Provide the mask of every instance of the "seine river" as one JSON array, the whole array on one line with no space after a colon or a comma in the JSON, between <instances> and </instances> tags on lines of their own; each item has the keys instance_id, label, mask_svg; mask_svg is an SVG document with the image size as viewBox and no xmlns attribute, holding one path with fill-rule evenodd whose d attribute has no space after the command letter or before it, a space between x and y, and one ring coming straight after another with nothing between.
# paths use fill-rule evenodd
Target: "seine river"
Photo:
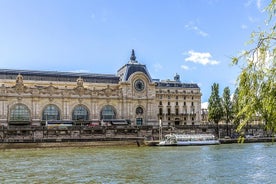
<instances>
[{"instance_id":1,"label":"seine river","mask_svg":"<svg viewBox=\"0 0 276 184\"><path fill-rule=\"evenodd\" d=\"M92 147L88 148L22 149L18 149L0 150L0 183L104 183L110 183L114 184L121 183L191 183L233 183L249 183L251 184L276 183L276 144L266 143L250 144L237 144L206 146L182 147L137 147L133 146L121 147Z\"/></svg>"}]
</instances>

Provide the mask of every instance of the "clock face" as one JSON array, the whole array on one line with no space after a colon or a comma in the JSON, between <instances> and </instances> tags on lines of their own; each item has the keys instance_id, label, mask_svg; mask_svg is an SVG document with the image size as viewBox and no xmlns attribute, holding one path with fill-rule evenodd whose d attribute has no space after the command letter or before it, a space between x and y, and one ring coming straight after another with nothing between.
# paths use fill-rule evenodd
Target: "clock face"
<instances>
[{"instance_id":1,"label":"clock face","mask_svg":"<svg viewBox=\"0 0 276 184\"><path fill-rule=\"evenodd\" d=\"M134 86L137 91L141 91L144 90L145 84L144 86L144 82L140 79L139 79L135 81Z\"/></svg>"},{"instance_id":2,"label":"clock face","mask_svg":"<svg viewBox=\"0 0 276 184\"><path fill-rule=\"evenodd\" d=\"M136 110L136 114L139 115L139 114L142 115L143 113L143 108L141 107L137 107Z\"/></svg>"}]
</instances>

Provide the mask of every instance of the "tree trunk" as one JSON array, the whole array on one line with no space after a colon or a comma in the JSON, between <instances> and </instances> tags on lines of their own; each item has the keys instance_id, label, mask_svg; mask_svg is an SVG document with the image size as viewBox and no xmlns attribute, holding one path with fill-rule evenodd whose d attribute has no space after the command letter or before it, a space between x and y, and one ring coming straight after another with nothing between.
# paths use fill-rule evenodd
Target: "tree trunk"
<instances>
[{"instance_id":1,"label":"tree trunk","mask_svg":"<svg viewBox=\"0 0 276 184\"><path fill-rule=\"evenodd\" d=\"M219 138L219 126L218 122L215 122L215 133L218 138Z\"/></svg>"}]
</instances>

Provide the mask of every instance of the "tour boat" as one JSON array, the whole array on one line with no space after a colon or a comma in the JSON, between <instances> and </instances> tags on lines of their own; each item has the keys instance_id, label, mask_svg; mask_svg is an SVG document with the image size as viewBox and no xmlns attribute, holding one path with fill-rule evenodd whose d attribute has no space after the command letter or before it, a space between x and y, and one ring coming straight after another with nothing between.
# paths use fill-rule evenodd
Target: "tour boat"
<instances>
[{"instance_id":1,"label":"tour boat","mask_svg":"<svg viewBox=\"0 0 276 184\"><path fill-rule=\"evenodd\" d=\"M167 134L169 135L165 135L164 140L160 141L159 144L156 145L161 146L184 146L201 145L213 145L220 144L219 140L215 138L215 136L211 134Z\"/></svg>"}]
</instances>

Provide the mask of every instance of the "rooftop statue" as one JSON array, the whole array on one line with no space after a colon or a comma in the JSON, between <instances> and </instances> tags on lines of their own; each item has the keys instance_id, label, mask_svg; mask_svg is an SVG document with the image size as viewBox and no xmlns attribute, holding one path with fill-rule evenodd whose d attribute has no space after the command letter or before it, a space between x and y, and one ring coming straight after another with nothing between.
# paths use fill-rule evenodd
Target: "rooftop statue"
<instances>
[{"instance_id":1,"label":"rooftop statue","mask_svg":"<svg viewBox=\"0 0 276 184\"><path fill-rule=\"evenodd\" d=\"M130 62L133 63L137 63L135 54L134 49L132 49L132 53L130 58Z\"/></svg>"},{"instance_id":2,"label":"rooftop statue","mask_svg":"<svg viewBox=\"0 0 276 184\"><path fill-rule=\"evenodd\" d=\"M16 84L21 84L19 85L23 84L23 76L19 73L17 77L16 78Z\"/></svg>"}]
</instances>

